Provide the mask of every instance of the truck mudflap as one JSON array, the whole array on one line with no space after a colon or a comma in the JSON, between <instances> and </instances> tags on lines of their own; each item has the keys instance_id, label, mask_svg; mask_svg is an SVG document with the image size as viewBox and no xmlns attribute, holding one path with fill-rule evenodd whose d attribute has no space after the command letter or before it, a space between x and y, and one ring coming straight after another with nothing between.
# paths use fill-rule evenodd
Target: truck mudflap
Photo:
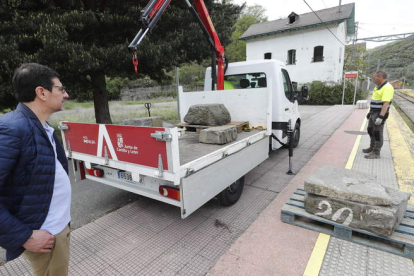
<instances>
[{"instance_id":1,"label":"truck mudflap","mask_svg":"<svg viewBox=\"0 0 414 276\"><path fill-rule=\"evenodd\" d=\"M149 127L141 127L116 125L94 124L61 122L59 127L62 131L62 136L65 150L67 157L86 162L103 165L153 177L163 178L170 181L179 182L179 179L175 179L174 173L179 170L178 133L177 129Z\"/></svg>"}]
</instances>

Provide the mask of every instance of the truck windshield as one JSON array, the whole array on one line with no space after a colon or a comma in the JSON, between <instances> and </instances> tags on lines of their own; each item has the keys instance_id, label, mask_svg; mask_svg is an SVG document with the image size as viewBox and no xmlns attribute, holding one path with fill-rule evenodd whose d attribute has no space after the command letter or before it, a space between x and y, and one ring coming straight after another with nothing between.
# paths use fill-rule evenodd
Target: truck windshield
<instances>
[{"instance_id":1,"label":"truck windshield","mask_svg":"<svg viewBox=\"0 0 414 276\"><path fill-rule=\"evenodd\" d=\"M247 73L249 74L227 75L225 76L224 80L224 88L227 89L243 89L258 88L262 88L267 87L266 73Z\"/></svg>"}]
</instances>

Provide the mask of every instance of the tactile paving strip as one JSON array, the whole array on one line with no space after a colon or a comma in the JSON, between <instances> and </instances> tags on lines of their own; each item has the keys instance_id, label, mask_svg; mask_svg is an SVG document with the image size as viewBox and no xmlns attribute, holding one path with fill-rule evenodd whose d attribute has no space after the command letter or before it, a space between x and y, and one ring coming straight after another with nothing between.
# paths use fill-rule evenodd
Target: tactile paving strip
<instances>
[{"instance_id":1,"label":"tactile paving strip","mask_svg":"<svg viewBox=\"0 0 414 276\"><path fill-rule=\"evenodd\" d=\"M386 252L371 248L365 246L331 237L329 245L320 272L320 276L352 275L359 276L400 276L414 276L414 270L412 260ZM362 135L361 140L352 169L368 173L375 175L381 184L398 189L398 183L395 174L393 162L389 144L388 133L385 126L384 131L384 142L380 159L365 159L361 149L369 147L369 135Z\"/></svg>"},{"instance_id":2,"label":"tactile paving strip","mask_svg":"<svg viewBox=\"0 0 414 276\"><path fill-rule=\"evenodd\" d=\"M339 275L356 276L407 276L414 276L413 264L411 260L406 258L395 255L354 243L331 237L330 242L322 266L319 276L335 276Z\"/></svg>"}]
</instances>

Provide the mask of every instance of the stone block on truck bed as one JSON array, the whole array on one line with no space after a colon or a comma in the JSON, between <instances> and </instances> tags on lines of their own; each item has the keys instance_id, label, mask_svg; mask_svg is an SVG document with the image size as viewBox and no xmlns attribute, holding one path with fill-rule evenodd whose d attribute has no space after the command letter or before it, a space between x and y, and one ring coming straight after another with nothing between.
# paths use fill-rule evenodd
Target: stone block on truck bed
<instances>
[{"instance_id":1,"label":"stone block on truck bed","mask_svg":"<svg viewBox=\"0 0 414 276\"><path fill-rule=\"evenodd\" d=\"M203 143L212 144L225 144L233 141L237 139L237 127L233 125L231 126L225 125L227 126L224 126L212 127L201 130L199 136L199 142Z\"/></svg>"},{"instance_id":2,"label":"stone block on truck bed","mask_svg":"<svg viewBox=\"0 0 414 276\"><path fill-rule=\"evenodd\" d=\"M189 110L184 118L184 122L185 122L191 125L219 126L224 125L231 122L231 117L229 112L226 107L222 104L201 104L199 105L194 105L189 108Z\"/></svg>"}]
</instances>

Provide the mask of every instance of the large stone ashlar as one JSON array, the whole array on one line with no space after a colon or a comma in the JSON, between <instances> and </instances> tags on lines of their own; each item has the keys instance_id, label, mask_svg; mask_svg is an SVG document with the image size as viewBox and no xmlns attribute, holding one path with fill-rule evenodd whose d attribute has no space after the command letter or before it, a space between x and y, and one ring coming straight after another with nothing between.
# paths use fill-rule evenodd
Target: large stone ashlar
<instances>
[{"instance_id":1,"label":"large stone ashlar","mask_svg":"<svg viewBox=\"0 0 414 276\"><path fill-rule=\"evenodd\" d=\"M190 107L188 112L184 118L185 122L191 125L217 126L225 125L231 121L231 117L229 112L226 107L222 104L202 104L198 105L194 105Z\"/></svg>"},{"instance_id":2,"label":"large stone ashlar","mask_svg":"<svg viewBox=\"0 0 414 276\"><path fill-rule=\"evenodd\" d=\"M237 127L234 125L224 125L226 126L209 127L211 128L204 129L200 131L199 140L199 142L203 143L214 144L225 144L236 140L238 135L237 131Z\"/></svg>"},{"instance_id":3,"label":"large stone ashlar","mask_svg":"<svg viewBox=\"0 0 414 276\"><path fill-rule=\"evenodd\" d=\"M304 186L307 193L305 197L305 210L310 213L350 227L366 230L378 235L385 236L390 236L400 223L404 216L410 194L402 192L398 190L383 186L377 182L375 177L369 174L356 171L343 169L330 166L324 166L320 168L306 180Z\"/></svg>"}]
</instances>

